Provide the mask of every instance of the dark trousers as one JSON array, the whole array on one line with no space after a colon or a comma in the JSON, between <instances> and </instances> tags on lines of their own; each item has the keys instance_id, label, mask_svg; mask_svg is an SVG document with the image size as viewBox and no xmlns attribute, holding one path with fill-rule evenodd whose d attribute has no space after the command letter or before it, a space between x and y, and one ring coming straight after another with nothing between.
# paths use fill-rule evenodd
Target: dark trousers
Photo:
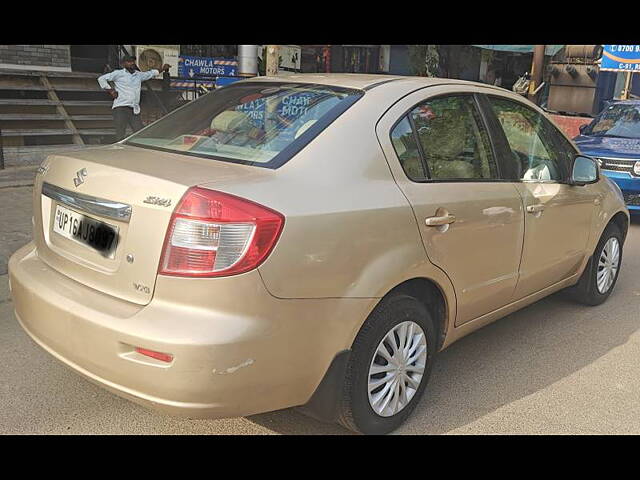
<instances>
[{"instance_id":1,"label":"dark trousers","mask_svg":"<svg viewBox=\"0 0 640 480\"><path fill-rule=\"evenodd\" d=\"M117 107L112 110L115 129L116 142L122 140L126 135L126 129L129 125L134 133L144 127L143 126L140 116L133 113L133 108L131 107L121 106L123 107Z\"/></svg>"}]
</instances>

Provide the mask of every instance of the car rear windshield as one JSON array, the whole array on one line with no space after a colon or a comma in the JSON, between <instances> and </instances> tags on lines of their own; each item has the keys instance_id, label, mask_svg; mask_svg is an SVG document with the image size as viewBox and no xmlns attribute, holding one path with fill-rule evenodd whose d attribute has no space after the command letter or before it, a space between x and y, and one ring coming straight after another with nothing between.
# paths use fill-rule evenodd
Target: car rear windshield
<instances>
[{"instance_id":1,"label":"car rear windshield","mask_svg":"<svg viewBox=\"0 0 640 480\"><path fill-rule=\"evenodd\" d=\"M180 108L146 128L128 138L125 144L232 162L274 168L281 166L363 95L362 91L329 86L290 83L242 82L225 87L205 95Z\"/></svg>"},{"instance_id":2,"label":"car rear windshield","mask_svg":"<svg viewBox=\"0 0 640 480\"><path fill-rule=\"evenodd\" d=\"M585 133L589 135L608 137L627 138L640 139L640 104L616 104L608 106L602 113L601 112L589 126Z\"/></svg>"}]
</instances>

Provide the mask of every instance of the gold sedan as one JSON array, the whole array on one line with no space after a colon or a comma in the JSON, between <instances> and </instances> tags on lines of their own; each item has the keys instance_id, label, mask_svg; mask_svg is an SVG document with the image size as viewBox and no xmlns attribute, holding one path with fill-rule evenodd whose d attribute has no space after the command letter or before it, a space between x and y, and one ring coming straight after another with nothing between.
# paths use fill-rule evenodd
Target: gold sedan
<instances>
[{"instance_id":1,"label":"gold sedan","mask_svg":"<svg viewBox=\"0 0 640 480\"><path fill-rule=\"evenodd\" d=\"M621 193L535 105L498 87L449 79L339 74L255 78L237 82L201 97L116 144L52 156L43 162L34 187L34 240L13 255L8 266L17 319L40 347L89 379L133 401L174 414L195 417L241 416L296 406L311 415L366 433L386 433L398 427L410 414L424 392L437 353L470 332L563 288L585 305L605 302L617 280L629 218Z\"/></svg>"}]
</instances>

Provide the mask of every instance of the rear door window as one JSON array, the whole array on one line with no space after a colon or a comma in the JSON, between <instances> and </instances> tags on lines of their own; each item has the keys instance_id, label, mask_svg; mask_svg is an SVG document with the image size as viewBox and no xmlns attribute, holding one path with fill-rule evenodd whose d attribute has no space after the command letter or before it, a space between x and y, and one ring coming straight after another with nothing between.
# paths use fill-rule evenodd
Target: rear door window
<instances>
[{"instance_id":1,"label":"rear door window","mask_svg":"<svg viewBox=\"0 0 640 480\"><path fill-rule=\"evenodd\" d=\"M413 130L410 121L406 115L401 121L396 124L391 133L391 140L401 165L407 176L414 181L421 181L427 179L416 136Z\"/></svg>"},{"instance_id":2,"label":"rear door window","mask_svg":"<svg viewBox=\"0 0 640 480\"><path fill-rule=\"evenodd\" d=\"M496 162L492 151L488 134L471 95L453 95L431 99L416 106L408 115L416 136L419 150L425 161L429 179L445 181L498 179Z\"/></svg>"},{"instance_id":3,"label":"rear door window","mask_svg":"<svg viewBox=\"0 0 640 480\"><path fill-rule=\"evenodd\" d=\"M397 123L391 133L391 139L401 164L408 177L415 181L427 180L452 181L499 179L498 170L491 146L488 133L481 118L472 95L452 95L432 99L419 104Z\"/></svg>"}]
</instances>

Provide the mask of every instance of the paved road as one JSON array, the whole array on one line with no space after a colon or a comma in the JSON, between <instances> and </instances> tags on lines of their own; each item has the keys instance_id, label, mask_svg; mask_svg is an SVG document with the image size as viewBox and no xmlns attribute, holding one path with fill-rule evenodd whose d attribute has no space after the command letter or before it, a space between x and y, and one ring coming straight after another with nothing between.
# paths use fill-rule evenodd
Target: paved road
<instances>
[{"instance_id":1,"label":"paved road","mask_svg":"<svg viewBox=\"0 0 640 480\"><path fill-rule=\"evenodd\" d=\"M640 279L637 274L640 267L640 224L633 224L625 247L624 262L616 290L605 305L590 308L576 305L556 294L482 329L456 343L439 356L428 390L412 417L397 433L417 434L434 433L501 433L544 434L640 433ZM36 346L18 326L13 317L6 275L0 275L0 354L3 360L0 372L0 433L143 434L347 434L341 427L321 423L290 410L241 418L217 420L192 420L176 419L148 411L105 391L81 378ZM27 241L30 229L30 188L0 189L0 258Z\"/></svg>"}]
</instances>

